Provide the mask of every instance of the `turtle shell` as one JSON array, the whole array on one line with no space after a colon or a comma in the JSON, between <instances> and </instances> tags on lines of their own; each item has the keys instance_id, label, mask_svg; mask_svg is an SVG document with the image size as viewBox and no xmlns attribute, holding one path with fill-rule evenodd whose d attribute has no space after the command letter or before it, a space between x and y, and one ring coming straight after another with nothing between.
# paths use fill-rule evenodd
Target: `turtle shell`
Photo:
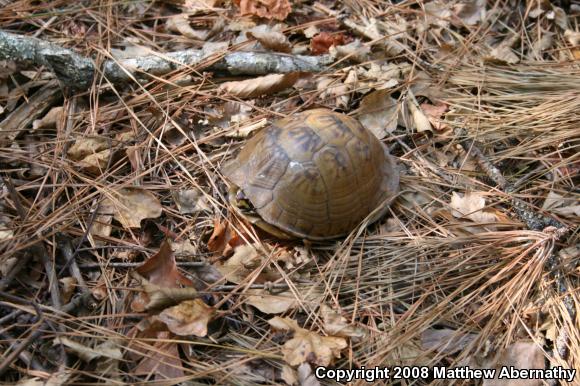
<instances>
[{"instance_id":1,"label":"turtle shell","mask_svg":"<svg viewBox=\"0 0 580 386\"><path fill-rule=\"evenodd\" d=\"M314 109L291 115L275 122L258 133L247 142L236 158L227 163L222 169L224 176L233 184L241 189L263 221L289 235L314 240L328 239L345 235L351 231L372 212L378 209L371 221L378 219L387 209L385 202L398 191L399 178L394 161L383 144L354 118L326 109Z\"/></svg>"}]
</instances>

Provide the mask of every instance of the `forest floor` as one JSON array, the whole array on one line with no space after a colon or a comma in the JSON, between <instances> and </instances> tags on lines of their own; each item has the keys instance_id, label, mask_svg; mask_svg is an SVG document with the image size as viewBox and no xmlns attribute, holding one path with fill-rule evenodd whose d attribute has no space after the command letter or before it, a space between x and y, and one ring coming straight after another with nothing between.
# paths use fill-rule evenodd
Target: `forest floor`
<instances>
[{"instance_id":1,"label":"forest floor","mask_svg":"<svg viewBox=\"0 0 580 386\"><path fill-rule=\"evenodd\" d=\"M387 368L389 379L374 380L379 384L579 385L580 373L568 379L566 369L580 370L580 255L578 245L580 146L580 3L573 1L345 1L232 0L68 1L0 0L0 127L0 378L3 385L149 384L154 385L331 385L337 381L315 375L334 375L331 370ZM401 177L400 192L380 222L356 229L347 237L323 242L283 241L255 230L231 209L221 168L254 134L276 118L315 107L326 107L358 118L396 157ZM493 378L442 379L434 367L461 368L498 370ZM543 380L499 379L499 371L505 367L545 370ZM368 384L369 379L350 379L350 384Z\"/></svg>"}]
</instances>

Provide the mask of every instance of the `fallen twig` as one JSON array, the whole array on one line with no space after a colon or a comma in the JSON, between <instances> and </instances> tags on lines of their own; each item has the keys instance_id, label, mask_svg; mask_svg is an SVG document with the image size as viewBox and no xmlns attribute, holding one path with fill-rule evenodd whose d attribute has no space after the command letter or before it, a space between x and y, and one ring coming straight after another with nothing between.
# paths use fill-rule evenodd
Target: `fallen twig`
<instances>
[{"instance_id":1,"label":"fallen twig","mask_svg":"<svg viewBox=\"0 0 580 386\"><path fill-rule=\"evenodd\" d=\"M132 76L149 75L163 75L182 68L203 69L228 73L234 75L263 75L275 73L306 72L320 72L333 60L328 56L296 56L272 53L244 52L234 52L221 55L208 54L202 50L185 50L167 53L160 53L139 57L117 60L108 60L103 63L102 74L112 83L130 80ZM8 60L43 65L50 69L64 85L76 90L85 89L91 85L96 72L100 71L91 59L83 57L74 51L40 39L0 31L0 60Z\"/></svg>"}]
</instances>

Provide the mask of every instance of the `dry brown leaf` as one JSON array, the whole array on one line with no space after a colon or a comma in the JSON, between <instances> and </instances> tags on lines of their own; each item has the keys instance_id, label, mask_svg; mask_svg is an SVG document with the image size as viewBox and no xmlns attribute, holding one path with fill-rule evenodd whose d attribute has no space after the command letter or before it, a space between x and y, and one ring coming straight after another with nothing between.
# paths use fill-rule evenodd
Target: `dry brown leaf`
<instances>
[{"instance_id":1,"label":"dry brown leaf","mask_svg":"<svg viewBox=\"0 0 580 386\"><path fill-rule=\"evenodd\" d=\"M89 231L90 239L94 246L103 244L100 238L105 238L109 237L112 231L112 225L113 213L116 211L110 200L104 199L98 207L98 212L92 225Z\"/></svg>"},{"instance_id":2,"label":"dry brown leaf","mask_svg":"<svg viewBox=\"0 0 580 386\"><path fill-rule=\"evenodd\" d=\"M192 282L181 274L178 269L176 263L175 258L168 241L164 241L156 254L151 257L135 270L136 272L153 285L163 288L177 288L182 284L188 286L193 286ZM139 292L130 305L135 312L140 312L150 307L151 295L145 292Z\"/></svg>"},{"instance_id":3,"label":"dry brown leaf","mask_svg":"<svg viewBox=\"0 0 580 386\"><path fill-rule=\"evenodd\" d=\"M61 344L66 347L85 362L89 362L97 358L103 357L118 360L122 360L122 354L120 349L114 342L110 341L105 342L93 348L89 347L65 337L58 337L54 339L54 345Z\"/></svg>"},{"instance_id":4,"label":"dry brown leaf","mask_svg":"<svg viewBox=\"0 0 580 386\"><path fill-rule=\"evenodd\" d=\"M100 152L109 148L109 140L105 138L99 137L77 137L74 144L70 147L67 153L70 158L76 161L82 160L84 158L90 155Z\"/></svg>"},{"instance_id":5,"label":"dry brown leaf","mask_svg":"<svg viewBox=\"0 0 580 386\"><path fill-rule=\"evenodd\" d=\"M251 289L245 292L248 296L246 302L255 307L262 312L268 314L279 314L296 307L298 303L294 295L289 291L273 294L266 290L262 289Z\"/></svg>"},{"instance_id":6,"label":"dry brown leaf","mask_svg":"<svg viewBox=\"0 0 580 386\"><path fill-rule=\"evenodd\" d=\"M321 385L316 376L312 371L311 365L307 363L302 363L298 368L298 384L301 386L321 386Z\"/></svg>"},{"instance_id":7,"label":"dry brown leaf","mask_svg":"<svg viewBox=\"0 0 580 386\"><path fill-rule=\"evenodd\" d=\"M253 15L270 19L285 20L288 15L291 11L291 3L287 0L234 0L234 3L240 7L240 15Z\"/></svg>"},{"instance_id":8,"label":"dry brown leaf","mask_svg":"<svg viewBox=\"0 0 580 386\"><path fill-rule=\"evenodd\" d=\"M255 27L246 33L246 37L255 39L265 48L274 51L287 53L291 52L291 45L288 39L284 34L279 31L264 25L259 26Z\"/></svg>"},{"instance_id":9,"label":"dry brown leaf","mask_svg":"<svg viewBox=\"0 0 580 386\"><path fill-rule=\"evenodd\" d=\"M109 162L112 153L110 149L107 149L100 152L93 154L89 155L83 159L77 162L77 166L87 171L87 172L95 175L102 174L106 168Z\"/></svg>"},{"instance_id":10,"label":"dry brown leaf","mask_svg":"<svg viewBox=\"0 0 580 386\"><path fill-rule=\"evenodd\" d=\"M48 375L48 377L44 376L42 378L34 377L36 378L23 379L16 383L16 386L64 386L70 384L69 379L73 373L72 371L64 371L60 370L56 372Z\"/></svg>"},{"instance_id":11,"label":"dry brown leaf","mask_svg":"<svg viewBox=\"0 0 580 386\"><path fill-rule=\"evenodd\" d=\"M486 13L486 4L487 0L469 0L453 5L453 10L454 16L462 21L466 25L476 25L481 21L485 19Z\"/></svg>"},{"instance_id":12,"label":"dry brown leaf","mask_svg":"<svg viewBox=\"0 0 580 386\"><path fill-rule=\"evenodd\" d=\"M333 336L352 338L354 340L359 340L365 337L366 333L364 329L353 325L347 322L347 320L331 308L325 304L322 304L320 310L324 325L325 332Z\"/></svg>"},{"instance_id":13,"label":"dry brown leaf","mask_svg":"<svg viewBox=\"0 0 580 386\"><path fill-rule=\"evenodd\" d=\"M268 125L268 119L264 118L254 123L239 127L233 130L228 131L225 136L229 138L244 138L248 137L251 133L264 127Z\"/></svg>"},{"instance_id":14,"label":"dry brown leaf","mask_svg":"<svg viewBox=\"0 0 580 386\"><path fill-rule=\"evenodd\" d=\"M315 36L320 33L319 29L315 26L317 25L312 25L307 28L303 30L304 36L309 39L314 37Z\"/></svg>"},{"instance_id":15,"label":"dry brown leaf","mask_svg":"<svg viewBox=\"0 0 580 386\"><path fill-rule=\"evenodd\" d=\"M439 103L435 105L430 104L426 103L422 103L420 106L422 110L427 117L433 128L437 131L443 131L449 128L449 127L444 121L442 117L448 110L448 106L444 103Z\"/></svg>"},{"instance_id":16,"label":"dry brown leaf","mask_svg":"<svg viewBox=\"0 0 580 386\"><path fill-rule=\"evenodd\" d=\"M77 161L77 166L92 174L100 174L107 166L113 152L109 149L110 141L105 138L95 137L78 137L73 145L69 149L67 153L72 160Z\"/></svg>"},{"instance_id":17,"label":"dry brown leaf","mask_svg":"<svg viewBox=\"0 0 580 386\"><path fill-rule=\"evenodd\" d=\"M258 250L256 244L246 244L235 247L233 256L231 257L221 265L215 266L218 270L228 281L239 284L245 281L249 275L262 265L263 261L265 258ZM263 283L269 281L273 281L279 278L280 276L278 272L267 265L262 271L260 271L254 283Z\"/></svg>"},{"instance_id":18,"label":"dry brown leaf","mask_svg":"<svg viewBox=\"0 0 580 386\"><path fill-rule=\"evenodd\" d=\"M226 82L219 86L219 90L223 91L240 98L252 98L263 95L269 95L286 89L293 86L302 74L298 72L292 72L294 73L268 75L242 81L238 81Z\"/></svg>"},{"instance_id":19,"label":"dry brown leaf","mask_svg":"<svg viewBox=\"0 0 580 386\"><path fill-rule=\"evenodd\" d=\"M578 203L578 197L571 195L561 195L552 191L550 191L547 196L542 207L542 208L551 212L556 213L563 216L580 216L580 206Z\"/></svg>"},{"instance_id":20,"label":"dry brown leaf","mask_svg":"<svg viewBox=\"0 0 580 386\"><path fill-rule=\"evenodd\" d=\"M307 362L322 366L329 366L335 358L339 358L341 350L347 347L347 343L344 338L336 337L326 337L299 327L294 319L275 317L267 321L276 330L290 331L294 332L294 337L286 342L282 349L284 359L289 365L294 366Z\"/></svg>"},{"instance_id":21,"label":"dry brown leaf","mask_svg":"<svg viewBox=\"0 0 580 386\"><path fill-rule=\"evenodd\" d=\"M399 107L397 101L390 96L391 91L387 90L376 90L365 96L361 102L360 107L360 113L358 118L362 125L373 133L377 138L382 139L395 130L397 126L397 119Z\"/></svg>"},{"instance_id":22,"label":"dry brown leaf","mask_svg":"<svg viewBox=\"0 0 580 386\"><path fill-rule=\"evenodd\" d=\"M195 255L198 251L196 247L192 244L190 240L186 239L183 240L175 241L170 242L172 250L178 258L179 256L180 255Z\"/></svg>"},{"instance_id":23,"label":"dry brown leaf","mask_svg":"<svg viewBox=\"0 0 580 386\"><path fill-rule=\"evenodd\" d=\"M469 192L462 196L453 191L450 205L452 209L452 215L457 218L462 218L464 217L478 223L496 223L498 220L498 216L492 212L484 209L485 207L485 199L483 194L479 192Z\"/></svg>"},{"instance_id":24,"label":"dry brown leaf","mask_svg":"<svg viewBox=\"0 0 580 386\"><path fill-rule=\"evenodd\" d=\"M172 195L174 200L180 213L185 214L190 214L204 212L211 212L211 208L208 200L205 195L201 190L196 188L186 190L174 191L173 190Z\"/></svg>"},{"instance_id":25,"label":"dry brown leaf","mask_svg":"<svg viewBox=\"0 0 580 386\"><path fill-rule=\"evenodd\" d=\"M161 286L152 284L140 276L143 292L139 294L132 306L135 305L135 311L159 311L176 305L183 301L193 300L199 298L199 295L197 291L194 287L174 288L165 286Z\"/></svg>"},{"instance_id":26,"label":"dry brown leaf","mask_svg":"<svg viewBox=\"0 0 580 386\"><path fill-rule=\"evenodd\" d=\"M332 46L329 49L330 54L334 57L339 58L347 58L355 62L361 63L367 61L371 52L370 47L364 44L358 39L350 43L344 45Z\"/></svg>"},{"instance_id":27,"label":"dry brown leaf","mask_svg":"<svg viewBox=\"0 0 580 386\"><path fill-rule=\"evenodd\" d=\"M193 14L194 15L201 12L206 12L211 9L215 8L220 0L184 0L181 5L181 9L185 11L189 14Z\"/></svg>"},{"instance_id":28,"label":"dry brown leaf","mask_svg":"<svg viewBox=\"0 0 580 386\"><path fill-rule=\"evenodd\" d=\"M61 122L64 115L64 106L57 106L59 107L54 107L50 109L48 113L41 119L35 120L33 122L33 130L42 129L56 129Z\"/></svg>"},{"instance_id":29,"label":"dry brown leaf","mask_svg":"<svg viewBox=\"0 0 580 386\"><path fill-rule=\"evenodd\" d=\"M232 253L234 248L245 243L243 239L231 228L227 222L222 222L217 217L214 221L214 228L207 245L208 249L214 254L214 257L228 256Z\"/></svg>"},{"instance_id":30,"label":"dry brown leaf","mask_svg":"<svg viewBox=\"0 0 580 386\"><path fill-rule=\"evenodd\" d=\"M139 228L142 220L148 218L156 218L161 216L162 210L161 204L155 195L147 190L135 187L123 188L113 193L111 196L104 200L102 205L113 213L115 219L121 223L126 228Z\"/></svg>"},{"instance_id":31,"label":"dry brown leaf","mask_svg":"<svg viewBox=\"0 0 580 386\"><path fill-rule=\"evenodd\" d=\"M347 107L350 100L350 86L345 84L338 79L327 77L323 77L318 80L317 85L317 90L320 91L319 98L323 101L328 101L335 104L336 107L345 108Z\"/></svg>"},{"instance_id":32,"label":"dry brown leaf","mask_svg":"<svg viewBox=\"0 0 580 386\"><path fill-rule=\"evenodd\" d=\"M288 385L293 386L298 384L298 375L296 371L291 367L285 364L282 365L281 377L284 382Z\"/></svg>"},{"instance_id":33,"label":"dry brown leaf","mask_svg":"<svg viewBox=\"0 0 580 386\"><path fill-rule=\"evenodd\" d=\"M422 110L415 104L414 98L408 98L407 101L407 105L411 114L413 121L413 125L417 132L421 133L422 132L432 132L433 130L429 120Z\"/></svg>"},{"instance_id":34,"label":"dry brown leaf","mask_svg":"<svg viewBox=\"0 0 580 386\"><path fill-rule=\"evenodd\" d=\"M451 5L449 2L444 2L440 0L435 0L430 2L429 2L424 5L425 13L425 17L427 25L431 25L444 28L444 29L448 28L450 24L450 20L452 16Z\"/></svg>"},{"instance_id":35,"label":"dry brown leaf","mask_svg":"<svg viewBox=\"0 0 580 386\"><path fill-rule=\"evenodd\" d=\"M215 309L207 305L200 299L189 300L184 301L175 306L167 308L158 315L159 319L165 323L170 331L177 335L183 336L192 335L203 337L207 335L207 325L215 313Z\"/></svg>"},{"instance_id":36,"label":"dry brown leaf","mask_svg":"<svg viewBox=\"0 0 580 386\"><path fill-rule=\"evenodd\" d=\"M73 277L64 277L58 280L62 284L61 295L63 302L64 303L68 303L70 300L76 289L77 283L77 279Z\"/></svg>"},{"instance_id":37,"label":"dry brown leaf","mask_svg":"<svg viewBox=\"0 0 580 386\"><path fill-rule=\"evenodd\" d=\"M345 35L341 33L333 34L326 32L321 32L321 33L312 38L310 42L310 49L313 55L319 55L328 53L331 46L337 46L344 45L352 40Z\"/></svg>"},{"instance_id":38,"label":"dry brown leaf","mask_svg":"<svg viewBox=\"0 0 580 386\"><path fill-rule=\"evenodd\" d=\"M187 14L178 14L172 16L167 19L166 24L167 29L174 32L178 32L184 36L191 39L198 40L205 40L208 35L208 31L195 30L190 26Z\"/></svg>"},{"instance_id":39,"label":"dry brown leaf","mask_svg":"<svg viewBox=\"0 0 580 386\"><path fill-rule=\"evenodd\" d=\"M149 339L145 342L148 346L144 348L140 345L133 343L136 347L132 350L127 350L127 355L131 357L131 363L139 361L137 365L132 371L136 374L141 375L149 375L154 374L155 380L164 381L184 377L183 365L181 360L177 343L171 340L173 336L166 328L165 324L157 321L141 331L135 328L128 333L131 338L131 342L135 342L141 339Z\"/></svg>"},{"instance_id":40,"label":"dry brown leaf","mask_svg":"<svg viewBox=\"0 0 580 386\"><path fill-rule=\"evenodd\" d=\"M484 56L484 60L492 62L496 62L504 64L516 64L520 62L520 58L513 52L511 48L519 38L518 34L507 38L491 50L487 56Z\"/></svg>"},{"instance_id":41,"label":"dry brown leaf","mask_svg":"<svg viewBox=\"0 0 580 386\"><path fill-rule=\"evenodd\" d=\"M450 355L462 350L474 340L477 338L477 334L473 334L459 333L458 331L450 329L436 329L430 328L421 333L421 345L424 350L433 350Z\"/></svg>"},{"instance_id":42,"label":"dry brown leaf","mask_svg":"<svg viewBox=\"0 0 580 386\"><path fill-rule=\"evenodd\" d=\"M9 217L4 215L0 214L0 242L6 241L10 239L14 236L13 226L11 225L11 221Z\"/></svg>"},{"instance_id":43,"label":"dry brown leaf","mask_svg":"<svg viewBox=\"0 0 580 386\"><path fill-rule=\"evenodd\" d=\"M475 358L471 358L472 362L470 367L488 369L496 369L495 375L495 379L484 379L482 386L539 386L544 384L543 380L538 380L506 379L504 373L504 379L499 379L503 371L509 371L512 366L517 369L545 369L545 358L543 350L541 346L533 342L524 342L523 341L513 343L494 357L483 361L483 363L478 363Z\"/></svg>"},{"instance_id":44,"label":"dry brown leaf","mask_svg":"<svg viewBox=\"0 0 580 386\"><path fill-rule=\"evenodd\" d=\"M564 32L564 36L568 41L571 45L576 46L580 45L580 32L573 31L573 30L568 29Z\"/></svg>"}]
</instances>

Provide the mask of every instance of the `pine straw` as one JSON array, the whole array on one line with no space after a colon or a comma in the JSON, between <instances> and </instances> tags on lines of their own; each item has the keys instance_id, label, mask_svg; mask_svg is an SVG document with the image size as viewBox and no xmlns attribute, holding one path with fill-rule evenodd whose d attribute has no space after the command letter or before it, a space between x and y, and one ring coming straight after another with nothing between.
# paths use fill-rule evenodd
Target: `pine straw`
<instances>
[{"instance_id":1,"label":"pine straw","mask_svg":"<svg viewBox=\"0 0 580 386\"><path fill-rule=\"evenodd\" d=\"M578 139L580 135L580 69L575 63L554 63L566 44L560 35L553 53L509 68L479 63L495 23L509 23L509 17L502 13L484 26L465 28L465 37L453 32L461 49L444 60L430 49L431 31L410 38L416 49L393 58L413 64L410 81L419 69L431 71L435 87L446 92L443 100L450 108L446 122L453 129L462 129L465 137L455 136L453 130L428 136L410 135L402 128L386 139L403 167L402 192L386 220L339 242L313 244L310 262L292 271L276 266L301 307L286 314L307 329L325 334L319 306L323 301L339 310L350 321L366 327L367 336L359 342L352 341L335 366L347 368L412 364L432 365L469 363L485 352L497 352L522 339L545 340L540 325L550 323L569 332L567 361L545 352L550 362L580 369L579 319L571 320L564 303L564 295L579 309L578 257L566 263L564 280L571 291L565 294L555 291L554 275L545 267L554 249L578 243L577 229L566 240L556 241L552 233L527 230L513 215L509 199L517 196L539 211L548 193L577 193L573 178L578 169ZM44 316L50 323L41 341L27 349L36 355L57 336L67 337L92 347L108 341L118 342L127 352L154 356L158 362L173 366L172 356L158 347L159 341L134 339L129 347L126 335L145 315L132 314L128 305L136 286L127 269L107 268L106 262L118 261L119 252L130 247L140 262L157 250L163 235L156 223L183 238L190 238L198 251L195 260L206 261L208 238L216 218L242 226L228 211L225 185L218 168L243 142L225 137L234 128L215 129L197 123L212 118L207 106L219 107L232 99L216 94L219 81L190 68L144 84L114 85L101 78L84 96L65 98L66 120L57 132L37 132L17 142L21 146L0 148L2 168L15 184L27 219L17 219L13 200L6 199L7 211L16 225L14 237L0 245L4 258L25 256L33 245L42 240L52 260L61 254L57 235L83 242L80 260L104 264L99 272L83 272L89 289L102 295L98 308L75 318L47 305L42 306ZM181 356L186 380L194 384L229 384L250 385L262 383L284 364L281 348L286 338L272 332L266 316L245 303L247 290L260 268L230 292L208 291L222 306L218 319L210 325L210 338L172 339L188 348ZM142 28L140 19L130 17L132 4L78 8L65 2L53 2L42 17L27 17L31 9L26 1L16 1L0 12L2 28L34 30L48 21L40 36L86 53L95 51L107 58L111 41L130 36L152 49L173 50L190 41L176 35ZM144 222L142 229L128 231L115 222L112 235L97 246L87 233L96 221L92 214L99 203L116 189L144 185L160 199L165 211L159 220ZM131 145L140 156L140 166L135 171L126 156L112 157L105 172L97 177L83 172L65 155L73 136L82 134L96 135L109 139L112 148L122 154ZM452 216L449 204L453 192L484 192L487 206L511 220L498 224L478 224ZM517 189L509 194L498 190L464 151L455 162L441 164L439 155L456 151L463 140L474 141ZM476 333L478 338L452 355L422 348L422 335L430 328L455 329L457 337ZM426 18L424 10L404 4L386 9L383 2L346 2L354 20L381 15L387 19L397 14L410 20ZM35 256L28 276L14 282L11 289L26 299L46 304L46 278ZM171 192L195 187L204 191L214 212L183 216L175 207ZM296 110L299 97L294 94L256 100L251 122ZM73 359L65 366L81 383L117 381L99 378L97 371ZM167 141L171 121L190 136L176 147ZM80 26L98 31L87 42L70 36ZM126 356L121 366L125 382L138 382L130 370L133 361ZM29 326L25 320L3 330L26 336ZM131 130L136 138L128 142L114 140L114 133ZM518 23L511 26L530 46L536 37L527 37L526 29ZM161 23L164 19L154 8L144 10L144 18ZM8 373L13 381L26 373L21 361ZM253 232L250 237L270 251L276 241L262 240ZM191 76L192 85L176 85L184 76ZM313 302L305 294L317 290L321 297ZM208 21L201 16L191 19L200 26ZM30 176L31 166L42 168L42 173ZM440 67L439 71L423 66L424 61ZM11 306L34 314L30 306ZM5 337L2 346L5 351L12 340ZM560 218L570 228L575 220ZM304 99L316 101L316 91ZM2 303L2 317L8 308Z\"/></svg>"}]
</instances>

